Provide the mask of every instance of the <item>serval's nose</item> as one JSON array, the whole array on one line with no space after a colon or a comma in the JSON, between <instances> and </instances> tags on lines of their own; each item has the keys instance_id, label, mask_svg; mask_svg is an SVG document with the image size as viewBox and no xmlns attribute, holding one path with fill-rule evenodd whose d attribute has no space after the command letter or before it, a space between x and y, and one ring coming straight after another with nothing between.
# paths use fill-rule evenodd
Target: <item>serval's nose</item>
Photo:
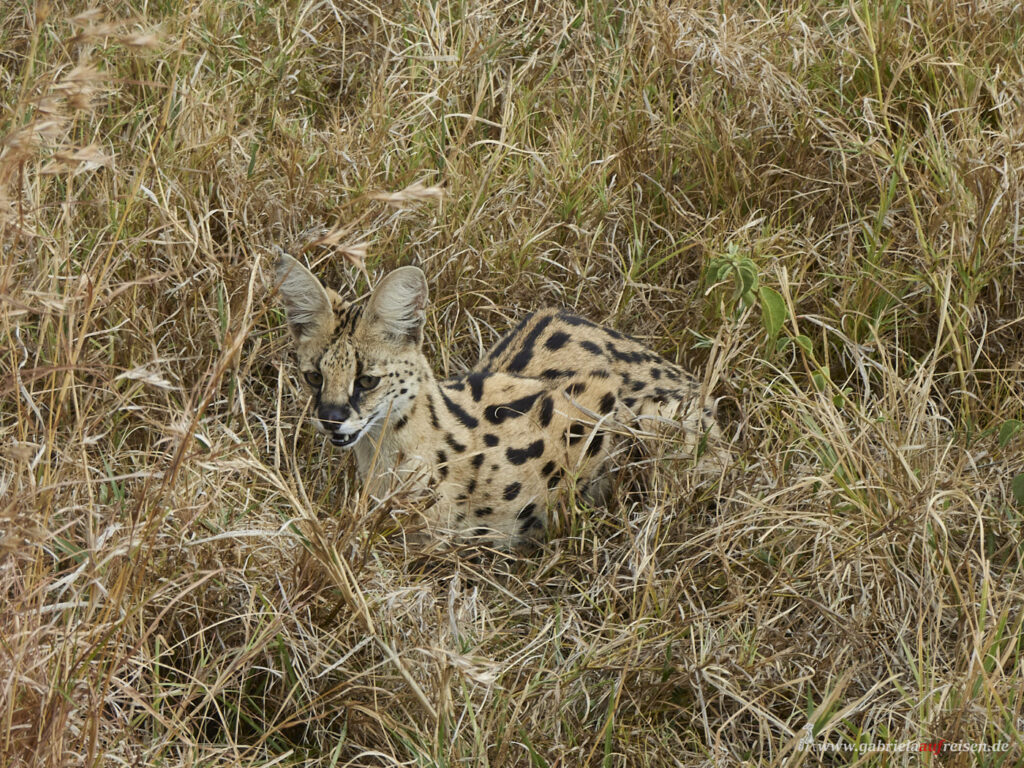
<instances>
[{"instance_id":1,"label":"serval's nose","mask_svg":"<svg viewBox=\"0 0 1024 768\"><path fill-rule=\"evenodd\" d=\"M317 416L326 431L331 432L337 431L340 426L348 419L351 413L351 408L347 405L343 405L321 404L318 409Z\"/></svg>"}]
</instances>

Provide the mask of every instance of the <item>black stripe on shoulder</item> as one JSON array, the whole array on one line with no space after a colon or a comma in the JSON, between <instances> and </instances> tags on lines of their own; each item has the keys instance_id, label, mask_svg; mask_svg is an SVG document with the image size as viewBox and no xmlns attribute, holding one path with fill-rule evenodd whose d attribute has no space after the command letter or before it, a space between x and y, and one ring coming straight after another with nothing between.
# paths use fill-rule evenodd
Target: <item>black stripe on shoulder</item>
<instances>
[{"instance_id":1,"label":"black stripe on shoulder","mask_svg":"<svg viewBox=\"0 0 1024 768\"><path fill-rule=\"evenodd\" d=\"M607 342L606 347L610 355L614 358L621 361L633 364L644 362L646 356L643 352L637 351L620 351L613 342ZM622 338L621 335L616 338Z\"/></svg>"},{"instance_id":2,"label":"black stripe on shoulder","mask_svg":"<svg viewBox=\"0 0 1024 768\"><path fill-rule=\"evenodd\" d=\"M563 310L558 313L558 318L565 323L571 326L582 327L589 327L598 328L604 331L604 328L586 319Z\"/></svg>"},{"instance_id":3,"label":"black stripe on shoulder","mask_svg":"<svg viewBox=\"0 0 1024 768\"><path fill-rule=\"evenodd\" d=\"M467 379L472 397L475 402L479 402L483 398L484 384L487 378L492 374L488 372L478 372L467 375Z\"/></svg>"},{"instance_id":4,"label":"black stripe on shoulder","mask_svg":"<svg viewBox=\"0 0 1024 768\"><path fill-rule=\"evenodd\" d=\"M440 429L440 425L434 401L432 397L428 393L427 399L428 409L431 425L435 429Z\"/></svg>"},{"instance_id":5,"label":"black stripe on shoulder","mask_svg":"<svg viewBox=\"0 0 1024 768\"><path fill-rule=\"evenodd\" d=\"M507 367L508 372L515 373L523 371L533 358L534 352L534 347L539 337L551 322L554 316L547 315L540 318L523 341L523 345L509 363Z\"/></svg>"},{"instance_id":6,"label":"black stripe on shoulder","mask_svg":"<svg viewBox=\"0 0 1024 768\"><path fill-rule=\"evenodd\" d=\"M599 324L582 317L575 315L563 310L558 313L559 319L566 324L573 326L594 328L609 337L615 340L633 342L640 346L644 346L642 342L631 336L604 325ZM592 351L590 347L580 344L589 351Z\"/></svg>"},{"instance_id":7,"label":"black stripe on shoulder","mask_svg":"<svg viewBox=\"0 0 1024 768\"><path fill-rule=\"evenodd\" d=\"M570 378L576 375L577 371L573 369L563 369L547 368L539 374L539 377L546 380L554 380L564 378Z\"/></svg>"},{"instance_id":8,"label":"black stripe on shoulder","mask_svg":"<svg viewBox=\"0 0 1024 768\"><path fill-rule=\"evenodd\" d=\"M490 350L486 356L487 362L492 362L498 359L506 349L513 339L517 337L525 326L533 319L535 313L531 313L521 321L519 325L502 337L494 347Z\"/></svg>"},{"instance_id":9,"label":"black stripe on shoulder","mask_svg":"<svg viewBox=\"0 0 1024 768\"><path fill-rule=\"evenodd\" d=\"M443 389L439 389L440 395L445 405L455 418L466 427L471 429L477 427L479 423L477 419L464 410L463 408L453 401L444 393Z\"/></svg>"}]
</instances>

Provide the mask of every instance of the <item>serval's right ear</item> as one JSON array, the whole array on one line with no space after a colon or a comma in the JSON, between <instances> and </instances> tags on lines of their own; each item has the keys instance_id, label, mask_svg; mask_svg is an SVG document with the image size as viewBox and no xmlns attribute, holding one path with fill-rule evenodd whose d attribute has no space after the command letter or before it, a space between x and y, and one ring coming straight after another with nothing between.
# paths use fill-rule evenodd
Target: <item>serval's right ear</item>
<instances>
[{"instance_id":1,"label":"serval's right ear","mask_svg":"<svg viewBox=\"0 0 1024 768\"><path fill-rule=\"evenodd\" d=\"M426 317L425 310L428 300L428 291L426 279L422 270L414 266L405 266L396 269L384 277L376 287L369 300L363 315L361 326L389 341L403 343L410 342L419 345L422 339L422 330Z\"/></svg>"},{"instance_id":2,"label":"serval's right ear","mask_svg":"<svg viewBox=\"0 0 1024 768\"><path fill-rule=\"evenodd\" d=\"M313 336L323 330L330 331L334 318L331 297L314 275L294 258L278 249L278 257L275 268L277 282L286 312L288 324L297 343Z\"/></svg>"}]
</instances>

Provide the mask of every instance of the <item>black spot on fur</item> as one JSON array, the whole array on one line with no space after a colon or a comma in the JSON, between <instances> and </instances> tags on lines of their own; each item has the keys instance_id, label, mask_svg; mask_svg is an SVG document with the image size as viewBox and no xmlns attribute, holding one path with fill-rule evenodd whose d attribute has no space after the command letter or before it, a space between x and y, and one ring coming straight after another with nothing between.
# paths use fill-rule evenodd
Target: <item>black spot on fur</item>
<instances>
[{"instance_id":1,"label":"black spot on fur","mask_svg":"<svg viewBox=\"0 0 1024 768\"><path fill-rule=\"evenodd\" d=\"M533 357L534 351L534 346L539 337L551 322L552 318L550 315L541 318L526 337L521 348L508 364L506 368L509 373L518 373L524 370Z\"/></svg>"},{"instance_id":2,"label":"black spot on fur","mask_svg":"<svg viewBox=\"0 0 1024 768\"><path fill-rule=\"evenodd\" d=\"M546 395L542 399L538 416L540 425L542 428L546 428L550 424L553 414L554 401L550 395Z\"/></svg>"},{"instance_id":3,"label":"black spot on fur","mask_svg":"<svg viewBox=\"0 0 1024 768\"><path fill-rule=\"evenodd\" d=\"M543 455L545 443L543 439L539 439L522 449L507 448L506 455L510 463L516 465L520 465L532 458L538 458Z\"/></svg>"},{"instance_id":4,"label":"black spot on fur","mask_svg":"<svg viewBox=\"0 0 1024 768\"><path fill-rule=\"evenodd\" d=\"M590 432L589 428L585 425L577 422L570 425L566 433L569 445L573 445L581 441Z\"/></svg>"},{"instance_id":5,"label":"black spot on fur","mask_svg":"<svg viewBox=\"0 0 1024 768\"><path fill-rule=\"evenodd\" d=\"M578 396L586 390L586 386L585 382L574 382L564 389L568 395L572 397Z\"/></svg>"},{"instance_id":6,"label":"black spot on fur","mask_svg":"<svg viewBox=\"0 0 1024 768\"><path fill-rule=\"evenodd\" d=\"M589 353L596 355L601 355L602 351L599 345L591 341L585 341L580 341L580 347Z\"/></svg>"},{"instance_id":7,"label":"black spot on fur","mask_svg":"<svg viewBox=\"0 0 1024 768\"><path fill-rule=\"evenodd\" d=\"M488 406L484 410L484 416L487 421L494 424L501 424L507 419L517 418L529 411L540 394L539 392L506 403Z\"/></svg>"},{"instance_id":8,"label":"black spot on fur","mask_svg":"<svg viewBox=\"0 0 1024 768\"><path fill-rule=\"evenodd\" d=\"M484 460L484 456L481 452L472 457L471 462L474 469L479 469L482 464Z\"/></svg>"},{"instance_id":9,"label":"black spot on fur","mask_svg":"<svg viewBox=\"0 0 1024 768\"><path fill-rule=\"evenodd\" d=\"M432 397L428 396L427 403L431 424L434 429L440 429L440 424L438 418L435 404Z\"/></svg>"},{"instance_id":10,"label":"black spot on fur","mask_svg":"<svg viewBox=\"0 0 1024 768\"><path fill-rule=\"evenodd\" d=\"M642 390L646 386L644 382L639 380L634 382L631 386L631 390L634 392L638 392Z\"/></svg>"},{"instance_id":11,"label":"black spot on fur","mask_svg":"<svg viewBox=\"0 0 1024 768\"><path fill-rule=\"evenodd\" d=\"M493 509L490 507L484 507L474 510L473 514L477 517L483 517L491 515L493 513Z\"/></svg>"},{"instance_id":12,"label":"black spot on fur","mask_svg":"<svg viewBox=\"0 0 1024 768\"><path fill-rule=\"evenodd\" d=\"M599 405L599 411L602 415L611 413L613 411L616 399L614 393L610 392L602 396Z\"/></svg>"},{"instance_id":13,"label":"black spot on fur","mask_svg":"<svg viewBox=\"0 0 1024 768\"><path fill-rule=\"evenodd\" d=\"M557 331L552 333L544 343L544 346L548 349L554 351L561 349L570 339L570 335L562 331Z\"/></svg>"},{"instance_id":14,"label":"black spot on fur","mask_svg":"<svg viewBox=\"0 0 1024 768\"><path fill-rule=\"evenodd\" d=\"M595 369L590 372L590 376L594 378L602 379L606 379L610 377L609 371L602 369Z\"/></svg>"},{"instance_id":15,"label":"black spot on fur","mask_svg":"<svg viewBox=\"0 0 1024 768\"><path fill-rule=\"evenodd\" d=\"M592 457L599 453L603 444L604 436L604 432L597 432L591 440L586 450L586 454L588 457Z\"/></svg>"},{"instance_id":16,"label":"black spot on fur","mask_svg":"<svg viewBox=\"0 0 1024 768\"><path fill-rule=\"evenodd\" d=\"M451 400L445 395L443 390L440 390L442 400L450 412L455 416L458 421L468 428L472 429L477 427L479 423L478 420L469 414L456 403Z\"/></svg>"},{"instance_id":17,"label":"black spot on fur","mask_svg":"<svg viewBox=\"0 0 1024 768\"><path fill-rule=\"evenodd\" d=\"M521 488L521 483L517 482L513 482L505 487L503 494L503 498L507 501L512 501L519 495Z\"/></svg>"},{"instance_id":18,"label":"black spot on fur","mask_svg":"<svg viewBox=\"0 0 1024 768\"><path fill-rule=\"evenodd\" d=\"M443 451L438 451L437 456L437 463L440 465L438 469L439 474L442 480L447 478L449 471L447 464L447 454Z\"/></svg>"},{"instance_id":19,"label":"black spot on fur","mask_svg":"<svg viewBox=\"0 0 1024 768\"><path fill-rule=\"evenodd\" d=\"M533 503L528 504L518 513L517 518L521 520L525 518L531 517L534 513L536 507L537 506Z\"/></svg>"},{"instance_id":20,"label":"black spot on fur","mask_svg":"<svg viewBox=\"0 0 1024 768\"><path fill-rule=\"evenodd\" d=\"M409 419L409 413L407 413L400 418L392 425L392 429L396 431L400 430L408 423Z\"/></svg>"},{"instance_id":21,"label":"black spot on fur","mask_svg":"<svg viewBox=\"0 0 1024 768\"><path fill-rule=\"evenodd\" d=\"M662 373L661 369L657 367L653 367L650 372L652 379L657 380L661 379Z\"/></svg>"},{"instance_id":22,"label":"black spot on fur","mask_svg":"<svg viewBox=\"0 0 1024 768\"><path fill-rule=\"evenodd\" d=\"M499 438L495 435L491 433L484 434L483 440L486 446L491 447L497 446L499 442Z\"/></svg>"},{"instance_id":23,"label":"black spot on fur","mask_svg":"<svg viewBox=\"0 0 1024 768\"><path fill-rule=\"evenodd\" d=\"M465 498L474 493L476 488L477 482L476 478L472 478L467 485L466 489L467 491L467 495L465 495Z\"/></svg>"},{"instance_id":24,"label":"black spot on fur","mask_svg":"<svg viewBox=\"0 0 1024 768\"><path fill-rule=\"evenodd\" d=\"M467 446L457 441L451 433L447 433L445 437L445 441L450 448L457 453L465 452Z\"/></svg>"},{"instance_id":25,"label":"black spot on fur","mask_svg":"<svg viewBox=\"0 0 1024 768\"><path fill-rule=\"evenodd\" d=\"M543 523L536 517L531 516L523 519L520 525L520 534L526 534L529 530L543 528Z\"/></svg>"},{"instance_id":26,"label":"black spot on fur","mask_svg":"<svg viewBox=\"0 0 1024 768\"><path fill-rule=\"evenodd\" d=\"M552 473L555 469L556 465L554 461L548 461L544 466L541 471L542 476L546 477Z\"/></svg>"},{"instance_id":27,"label":"black spot on fur","mask_svg":"<svg viewBox=\"0 0 1024 768\"><path fill-rule=\"evenodd\" d=\"M548 478L547 485L548 489L554 489L560 484L562 480L564 475L563 470L559 470Z\"/></svg>"}]
</instances>

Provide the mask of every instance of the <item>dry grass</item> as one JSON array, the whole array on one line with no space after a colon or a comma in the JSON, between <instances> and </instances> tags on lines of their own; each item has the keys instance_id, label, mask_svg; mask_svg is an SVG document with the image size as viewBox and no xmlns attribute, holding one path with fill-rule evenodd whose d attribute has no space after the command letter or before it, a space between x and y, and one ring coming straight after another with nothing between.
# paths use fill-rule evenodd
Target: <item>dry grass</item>
<instances>
[{"instance_id":1,"label":"dry grass","mask_svg":"<svg viewBox=\"0 0 1024 768\"><path fill-rule=\"evenodd\" d=\"M533 2L102 0L97 13L78 3L15 1L0 14L0 765L448 766L911 765L938 763L932 755L799 751L810 726L816 743L1007 742L1005 753L946 755L943 765L1019 765L1024 756L1024 387L1024 11L1018 3L886 2ZM727 401L737 467L720 482L698 485L676 461L649 470L650 493L603 510L566 509L560 532L536 557L474 565L452 559L421 572L385 537L397 513L361 498L348 467L306 425L279 309L268 295L267 247L311 243L318 227L328 230L305 254L336 287L359 287L397 263L422 264L433 284L428 339L440 372L460 372L514 319L543 304L564 305L633 333L708 376ZM721 264L742 265L787 305L778 344L765 334L766 294L748 304L737 298L735 268L708 290Z\"/></svg>"}]
</instances>

